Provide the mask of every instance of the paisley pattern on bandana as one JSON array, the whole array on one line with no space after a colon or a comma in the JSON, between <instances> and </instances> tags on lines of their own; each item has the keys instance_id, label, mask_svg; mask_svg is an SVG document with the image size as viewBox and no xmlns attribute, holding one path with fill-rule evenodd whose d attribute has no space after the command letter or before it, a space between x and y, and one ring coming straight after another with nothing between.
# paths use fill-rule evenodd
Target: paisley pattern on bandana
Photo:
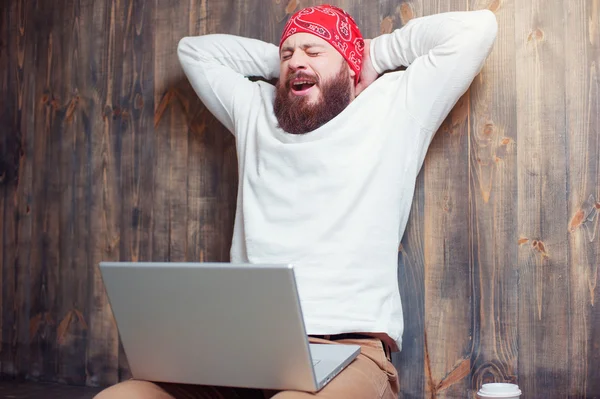
<instances>
[{"instance_id":1,"label":"paisley pattern on bandana","mask_svg":"<svg viewBox=\"0 0 600 399\"><path fill-rule=\"evenodd\" d=\"M355 82L358 82L361 70L364 47L364 41L361 33L353 18L346 11L331 5L326 4L318 6L305 8L292 15L286 24L283 31L280 42L280 47L287 38L293 34L303 32L313 34L327 41L345 58L349 65L356 72Z\"/></svg>"}]
</instances>

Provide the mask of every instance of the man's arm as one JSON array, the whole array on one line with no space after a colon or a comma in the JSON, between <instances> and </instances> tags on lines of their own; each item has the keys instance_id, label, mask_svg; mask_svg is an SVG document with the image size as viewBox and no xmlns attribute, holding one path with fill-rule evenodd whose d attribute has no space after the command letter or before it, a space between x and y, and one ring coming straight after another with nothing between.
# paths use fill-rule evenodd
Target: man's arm
<instances>
[{"instance_id":1,"label":"man's arm","mask_svg":"<svg viewBox=\"0 0 600 399\"><path fill-rule=\"evenodd\" d=\"M279 76L279 51L277 46L259 40L224 34L203 35L205 36L185 37L180 40L178 47L178 57L185 73L195 91L209 111L235 135L236 120L245 118L258 92L258 85L250 81L247 77L256 76L270 80Z\"/></svg>"},{"instance_id":2,"label":"man's arm","mask_svg":"<svg viewBox=\"0 0 600 399\"><path fill-rule=\"evenodd\" d=\"M491 50L497 34L497 22L494 14L488 10L444 13L413 19L403 27L389 34L384 34L373 39L370 44L370 61L375 71L379 74L404 66L408 67L404 74L407 84L406 101L408 112L420 123L422 128L432 133L436 131L457 101L466 91L482 67Z\"/></svg>"}]
</instances>

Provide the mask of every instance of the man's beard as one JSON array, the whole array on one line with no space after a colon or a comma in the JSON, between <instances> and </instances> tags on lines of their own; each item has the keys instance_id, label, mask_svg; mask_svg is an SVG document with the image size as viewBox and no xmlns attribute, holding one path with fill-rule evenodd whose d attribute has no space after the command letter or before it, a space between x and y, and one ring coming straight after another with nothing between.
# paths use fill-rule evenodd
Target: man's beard
<instances>
[{"instance_id":1,"label":"man's beard","mask_svg":"<svg viewBox=\"0 0 600 399\"><path fill-rule=\"evenodd\" d=\"M297 78L315 79L302 71L289 75L286 82L278 81L276 87L277 91L274 106L274 111L281 129L292 134L302 134L310 132L325 124L344 110L349 104L351 100L351 92L350 75L347 67L344 63L341 69L335 77L323 83L319 82L314 84L320 88L320 95L316 102L308 104L308 96L298 96L291 93L291 80Z\"/></svg>"}]
</instances>

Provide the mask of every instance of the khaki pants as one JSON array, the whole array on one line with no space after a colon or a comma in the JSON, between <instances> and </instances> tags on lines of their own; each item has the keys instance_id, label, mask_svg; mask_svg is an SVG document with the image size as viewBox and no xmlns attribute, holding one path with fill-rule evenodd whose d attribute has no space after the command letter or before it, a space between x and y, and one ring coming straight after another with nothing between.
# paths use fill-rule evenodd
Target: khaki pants
<instances>
[{"instance_id":1,"label":"khaki pants","mask_svg":"<svg viewBox=\"0 0 600 399\"><path fill-rule=\"evenodd\" d=\"M361 339L346 339L334 341L311 337L310 341L316 343L339 344L356 344L361 346L361 352L355 360L319 392L315 394L296 391L267 391L252 389L247 389L176 384L154 383L143 381L131 380L123 382L106 389L97 395L95 399L225 399L306 399L310 398L325 399L397 399L399 390L398 374L380 340L375 338Z\"/></svg>"}]
</instances>

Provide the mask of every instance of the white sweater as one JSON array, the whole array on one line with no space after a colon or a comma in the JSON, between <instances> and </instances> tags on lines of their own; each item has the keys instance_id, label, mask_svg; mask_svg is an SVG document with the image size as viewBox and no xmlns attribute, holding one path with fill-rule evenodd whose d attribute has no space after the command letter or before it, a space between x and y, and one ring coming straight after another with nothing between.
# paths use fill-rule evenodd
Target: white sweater
<instances>
[{"instance_id":1,"label":"white sweater","mask_svg":"<svg viewBox=\"0 0 600 399\"><path fill-rule=\"evenodd\" d=\"M406 71L385 73L361 94L338 116L316 130L303 135L291 135L278 128L273 109L275 89L270 83L249 81L248 76L260 76L270 80L279 76L278 47L258 40L219 34L183 38L179 43L178 56L189 81L207 108L235 135L239 167L239 181L236 216L231 251L231 262L270 263L290 263L294 265L307 334L334 334L348 332L385 332L401 347L403 315L397 277L398 248L408 219L417 176L434 133L479 72L495 41L497 26L494 14L485 10L439 14L411 20L402 28L372 39L371 56L374 67L380 74L407 65Z\"/></svg>"}]
</instances>

